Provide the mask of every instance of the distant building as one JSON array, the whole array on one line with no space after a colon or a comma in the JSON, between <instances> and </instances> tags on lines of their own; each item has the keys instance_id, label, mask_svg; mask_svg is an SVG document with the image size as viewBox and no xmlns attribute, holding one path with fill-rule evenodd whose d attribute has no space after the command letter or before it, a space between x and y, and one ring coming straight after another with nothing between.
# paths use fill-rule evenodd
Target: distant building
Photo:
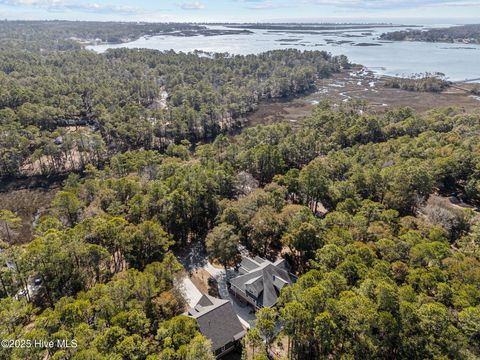
<instances>
[{"instance_id":1,"label":"distant building","mask_svg":"<svg viewBox=\"0 0 480 360\"><path fill-rule=\"evenodd\" d=\"M216 357L219 358L231 351L235 348L239 341L246 333L229 300L220 299L207 295L203 295L198 302L193 308L189 309L186 315L195 319L199 327L200 331L204 336L212 341L212 349Z\"/></svg>"},{"instance_id":2,"label":"distant building","mask_svg":"<svg viewBox=\"0 0 480 360\"><path fill-rule=\"evenodd\" d=\"M253 258L247 257L243 257L239 269L239 276L230 280L230 291L237 297L251 304L255 309L259 309L265 307L269 308L275 306L280 292L284 287L289 285L296 281L296 277L289 272L286 261L283 258L273 263L265 259L258 257Z\"/></svg>"}]
</instances>

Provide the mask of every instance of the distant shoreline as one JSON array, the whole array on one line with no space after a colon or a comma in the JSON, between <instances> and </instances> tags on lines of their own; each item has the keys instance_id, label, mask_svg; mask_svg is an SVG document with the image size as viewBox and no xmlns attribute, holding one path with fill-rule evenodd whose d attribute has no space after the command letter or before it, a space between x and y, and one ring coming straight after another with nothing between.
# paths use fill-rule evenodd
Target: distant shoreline
<instances>
[{"instance_id":1,"label":"distant shoreline","mask_svg":"<svg viewBox=\"0 0 480 360\"><path fill-rule=\"evenodd\" d=\"M454 26L445 28L434 28L426 30L404 30L391 32L382 34L380 38L385 40L398 41L414 41L457 44L473 44L477 45L480 44L480 24L471 24L469 25Z\"/></svg>"}]
</instances>

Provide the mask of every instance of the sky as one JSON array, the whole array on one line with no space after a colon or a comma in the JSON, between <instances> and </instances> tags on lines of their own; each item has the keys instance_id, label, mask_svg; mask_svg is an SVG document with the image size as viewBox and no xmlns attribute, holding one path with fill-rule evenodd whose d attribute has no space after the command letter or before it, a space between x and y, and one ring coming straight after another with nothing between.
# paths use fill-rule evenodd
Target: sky
<instances>
[{"instance_id":1,"label":"sky","mask_svg":"<svg viewBox=\"0 0 480 360\"><path fill-rule=\"evenodd\" d=\"M0 19L19 19L38 20L49 19L114 21L185 22L279 22L284 21L339 22L343 21L360 22L416 22L446 24L479 22L480 14L480 0L280 0L117 0L0 0Z\"/></svg>"}]
</instances>

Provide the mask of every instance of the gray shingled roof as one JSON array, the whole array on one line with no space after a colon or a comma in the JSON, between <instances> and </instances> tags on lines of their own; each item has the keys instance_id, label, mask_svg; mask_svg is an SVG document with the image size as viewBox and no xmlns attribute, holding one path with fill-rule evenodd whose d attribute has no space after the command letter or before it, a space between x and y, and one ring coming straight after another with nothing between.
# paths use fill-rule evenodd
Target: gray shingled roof
<instances>
[{"instance_id":1,"label":"gray shingled roof","mask_svg":"<svg viewBox=\"0 0 480 360\"><path fill-rule=\"evenodd\" d=\"M248 291L257 297L258 302L258 306L271 307L275 305L281 289L287 285L292 283L294 280L286 267L285 261L281 260L274 263L260 258L256 259L244 258L242 260L242 265L246 270L246 268L243 264L251 265L256 263L258 265L246 273L230 280L230 283L237 288L244 292Z\"/></svg>"},{"instance_id":2,"label":"gray shingled roof","mask_svg":"<svg viewBox=\"0 0 480 360\"><path fill-rule=\"evenodd\" d=\"M230 301L216 298L204 294L195 307L188 311L188 315L196 319L200 330L204 336L212 341L212 347L214 351L233 341L237 340L244 336L245 331L236 314Z\"/></svg>"},{"instance_id":3,"label":"gray shingled roof","mask_svg":"<svg viewBox=\"0 0 480 360\"><path fill-rule=\"evenodd\" d=\"M252 259L245 257L243 257L241 263L240 262L240 267L244 269L246 272L251 271L258 267L259 267L260 264L256 262Z\"/></svg>"}]
</instances>

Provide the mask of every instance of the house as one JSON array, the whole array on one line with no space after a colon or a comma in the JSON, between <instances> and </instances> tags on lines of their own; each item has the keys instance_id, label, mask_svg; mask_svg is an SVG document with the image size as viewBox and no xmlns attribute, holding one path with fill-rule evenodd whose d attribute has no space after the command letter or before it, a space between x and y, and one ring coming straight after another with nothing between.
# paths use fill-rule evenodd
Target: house
<instances>
[{"instance_id":1,"label":"house","mask_svg":"<svg viewBox=\"0 0 480 360\"><path fill-rule=\"evenodd\" d=\"M252 305L256 309L267 307L269 308L275 306L280 292L284 287L289 285L296 281L296 277L289 272L286 261L283 258L273 263L257 256L256 258L243 257L238 270L239 274L237 277L230 279L229 283L231 292L237 297Z\"/></svg>"},{"instance_id":2,"label":"house","mask_svg":"<svg viewBox=\"0 0 480 360\"><path fill-rule=\"evenodd\" d=\"M236 314L230 301L216 298L208 295L203 295L198 302L193 308L189 309L186 315L196 320L200 331L204 336L212 341L212 349L217 359L231 351L235 348L239 341L246 333L246 332Z\"/></svg>"}]
</instances>

